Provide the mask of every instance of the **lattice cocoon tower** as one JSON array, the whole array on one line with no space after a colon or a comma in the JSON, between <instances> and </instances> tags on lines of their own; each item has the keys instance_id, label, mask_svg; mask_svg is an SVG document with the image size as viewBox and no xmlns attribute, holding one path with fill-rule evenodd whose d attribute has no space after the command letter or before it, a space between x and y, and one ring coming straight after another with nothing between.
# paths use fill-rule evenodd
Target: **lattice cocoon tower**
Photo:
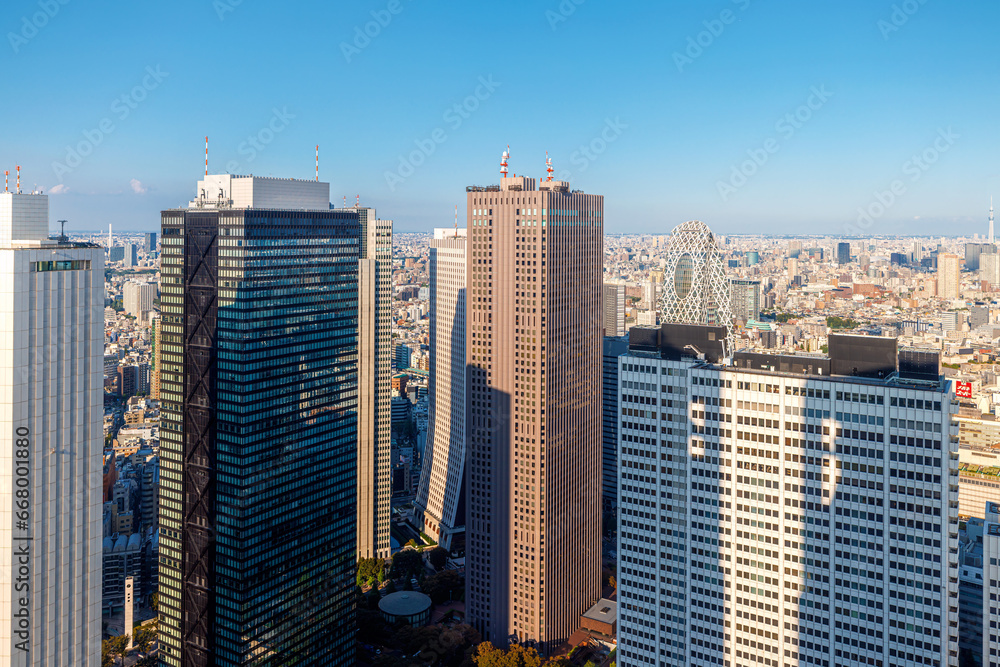
<instances>
[{"instance_id":1,"label":"lattice cocoon tower","mask_svg":"<svg viewBox=\"0 0 1000 667\"><path fill-rule=\"evenodd\" d=\"M730 288L722 255L710 227L699 221L689 221L677 226L672 232L666 255L665 277L660 303L662 322L731 326L732 312ZM730 329L726 347L727 355L732 353L732 333Z\"/></svg>"}]
</instances>

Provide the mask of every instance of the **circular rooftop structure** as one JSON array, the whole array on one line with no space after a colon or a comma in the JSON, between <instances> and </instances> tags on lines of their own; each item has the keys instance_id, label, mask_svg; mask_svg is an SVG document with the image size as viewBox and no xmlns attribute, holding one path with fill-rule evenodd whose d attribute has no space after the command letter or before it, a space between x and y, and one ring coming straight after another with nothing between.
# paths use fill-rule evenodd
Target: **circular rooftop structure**
<instances>
[{"instance_id":1,"label":"circular rooftop structure","mask_svg":"<svg viewBox=\"0 0 1000 667\"><path fill-rule=\"evenodd\" d=\"M429 620L432 602L430 597L422 593L414 591L402 591L387 595L379 601L379 609L386 622L394 624L402 622L415 626L423 625Z\"/></svg>"}]
</instances>

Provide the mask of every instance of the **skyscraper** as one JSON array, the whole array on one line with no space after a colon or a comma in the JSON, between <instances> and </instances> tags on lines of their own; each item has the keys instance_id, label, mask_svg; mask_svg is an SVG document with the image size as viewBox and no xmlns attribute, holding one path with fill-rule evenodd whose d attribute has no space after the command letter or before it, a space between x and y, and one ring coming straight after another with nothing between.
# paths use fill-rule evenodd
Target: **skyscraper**
<instances>
[{"instance_id":1,"label":"skyscraper","mask_svg":"<svg viewBox=\"0 0 1000 667\"><path fill-rule=\"evenodd\" d=\"M937 281L938 297L948 299L955 299L959 297L961 292L960 259L957 255L945 253L938 255Z\"/></svg>"},{"instance_id":2,"label":"skyscraper","mask_svg":"<svg viewBox=\"0 0 1000 667\"><path fill-rule=\"evenodd\" d=\"M646 303L645 308L655 312L659 306L660 283L650 279L643 284L643 301Z\"/></svg>"},{"instance_id":3,"label":"skyscraper","mask_svg":"<svg viewBox=\"0 0 1000 667\"><path fill-rule=\"evenodd\" d=\"M1000 285L1000 255L994 253L980 256L980 278L990 283L994 286Z\"/></svg>"},{"instance_id":4,"label":"skyscraper","mask_svg":"<svg viewBox=\"0 0 1000 667\"><path fill-rule=\"evenodd\" d=\"M837 245L837 263L840 265L845 265L850 263L851 253L851 247L849 242L839 242Z\"/></svg>"},{"instance_id":5,"label":"skyscraper","mask_svg":"<svg viewBox=\"0 0 1000 667\"><path fill-rule=\"evenodd\" d=\"M760 282L752 280L734 279L730 281L732 298L733 317L745 323L750 321L759 319L760 307Z\"/></svg>"},{"instance_id":6,"label":"skyscraper","mask_svg":"<svg viewBox=\"0 0 1000 667\"><path fill-rule=\"evenodd\" d=\"M625 332L625 284L603 284L602 291L602 314L604 335L611 336L623 336Z\"/></svg>"},{"instance_id":7,"label":"skyscraper","mask_svg":"<svg viewBox=\"0 0 1000 667\"><path fill-rule=\"evenodd\" d=\"M428 437L415 502L417 522L421 529L446 549L451 549L453 535L465 529L466 389L466 285L467 279L466 230L437 229L430 245L430 360Z\"/></svg>"},{"instance_id":8,"label":"skyscraper","mask_svg":"<svg viewBox=\"0 0 1000 667\"><path fill-rule=\"evenodd\" d=\"M621 357L618 665L684 666L887 665L901 667L958 665L958 463L950 381L909 365L894 339L830 335L830 358L737 352L727 366L721 343L723 328L666 324L660 329L631 329L629 353Z\"/></svg>"},{"instance_id":9,"label":"skyscraper","mask_svg":"<svg viewBox=\"0 0 1000 667\"><path fill-rule=\"evenodd\" d=\"M605 507L617 504L618 486L618 434L619 430L618 411L619 406L618 367L618 357L628 352L628 340L626 336L617 337L605 336L603 340L602 373L602 490Z\"/></svg>"},{"instance_id":10,"label":"skyscraper","mask_svg":"<svg viewBox=\"0 0 1000 667\"><path fill-rule=\"evenodd\" d=\"M981 265L982 257L989 254L997 254L997 247L991 243L965 243L965 264L967 269L971 271L979 270Z\"/></svg>"},{"instance_id":11,"label":"skyscraper","mask_svg":"<svg viewBox=\"0 0 1000 667\"><path fill-rule=\"evenodd\" d=\"M124 249L123 265L126 267L134 267L138 266L138 252L136 244L125 244Z\"/></svg>"},{"instance_id":12,"label":"skyscraper","mask_svg":"<svg viewBox=\"0 0 1000 667\"><path fill-rule=\"evenodd\" d=\"M733 317L731 288L727 280L725 266L714 236L708 226L699 221L689 221L677 226L673 231L667 248L665 269L667 277L661 299L661 321L669 322L731 326ZM727 339L727 353L732 351L732 334Z\"/></svg>"},{"instance_id":13,"label":"skyscraper","mask_svg":"<svg viewBox=\"0 0 1000 667\"><path fill-rule=\"evenodd\" d=\"M156 297L157 289L156 285L151 283L140 283L129 281L123 287L123 307L125 312L137 318L141 319L147 316L149 312L153 310L153 302Z\"/></svg>"},{"instance_id":14,"label":"skyscraper","mask_svg":"<svg viewBox=\"0 0 1000 667\"><path fill-rule=\"evenodd\" d=\"M378 220L375 209L363 207L349 209L357 214L361 227L361 238L358 288L359 292L358 384L359 413L357 452L357 547L359 556L387 558L390 554L390 534L392 483L391 442L391 393L393 350L391 343L392 293L392 220Z\"/></svg>"},{"instance_id":15,"label":"skyscraper","mask_svg":"<svg viewBox=\"0 0 1000 667\"><path fill-rule=\"evenodd\" d=\"M6 427L0 431L0 512L5 529L0 536L0 577L6 586L0 602L0 665L78 665L98 667L101 657L102 531L101 526L102 468L104 253L98 245L49 240L48 196L5 191L0 194L0 275L3 285L0 314L5 325L0 331L0 399Z\"/></svg>"},{"instance_id":16,"label":"skyscraper","mask_svg":"<svg viewBox=\"0 0 1000 667\"><path fill-rule=\"evenodd\" d=\"M467 605L470 621L487 639L504 646L512 635L547 651L565 641L579 625L579 616L600 598L601 442L601 314L603 197L570 190L568 182L504 176L498 186L467 188L469 250L467 363L469 367L467 570Z\"/></svg>"},{"instance_id":17,"label":"skyscraper","mask_svg":"<svg viewBox=\"0 0 1000 667\"><path fill-rule=\"evenodd\" d=\"M159 587L161 664L180 667L262 664L354 664L353 597L356 550L356 485L358 410L358 278L361 229L356 211L330 209L328 183L250 176L212 175L199 182L197 198L186 208L162 212L162 305Z\"/></svg>"},{"instance_id":18,"label":"skyscraper","mask_svg":"<svg viewBox=\"0 0 1000 667\"><path fill-rule=\"evenodd\" d=\"M157 246L157 232L149 232L144 234L144 249L146 253L151 253L155 251Z\"/></svg>"}]
</instances>

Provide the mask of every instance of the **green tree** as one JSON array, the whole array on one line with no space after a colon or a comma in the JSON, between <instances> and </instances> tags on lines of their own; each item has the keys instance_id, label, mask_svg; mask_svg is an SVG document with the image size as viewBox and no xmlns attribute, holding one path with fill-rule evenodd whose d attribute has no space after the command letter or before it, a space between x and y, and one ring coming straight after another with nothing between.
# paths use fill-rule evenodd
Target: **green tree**
<instances>
[{"instance_id":1,"label":"green tree","mask_svg":"<svg viewBox=\"0 0 1000 667\"><path fill-rule=\"evenodd\" d=\"M849 318L842 318L838 316L828 316L826 319L827 326L832 329L853 329L859 326L858 322Z\"/></svg>"},{"instance_id":2,"label":"green tree","mask_svg":"<svg viewBox=\"0 0 1000 667\"><path fill-rule=\"evenodd\" d=\"M134 645L142 652L148 652L152 644L156 639L157 632L155 623L143 626L134 629Z\"/></svg>"},{"instance_id":3,"label":"green tree","mask_svg":"<svg viewBox=\"0 0 1000 667\"><path fill-rule=\"evenodd\" d=\"M421 554L415 550L411 549L405 549L396 553L392 560L391 576L394 578L404 577L408 579L421 571L423 567Z\"/></svg>"},{"instance_id":4,"label":"green tree","mask_svg":"<svg viewBox=\"0 0 1000 667\"><path fill-rule=\"evenodd\" d=\"M447 550L439 546L430 550L428 554L428 561L435 570L440 571L447 563L448 554Z\"/></svg>"},{"instance_id":5,"label":"green tree","mask_svg":"<svg viewBox=\"0 0 1000 667\"><path fill-rule=\"evenodd\" d=\"M385 561L380 558L362 558L358 560L356 582L358 586L374 585L376 581L380 581L384 580Z\"/></svg>"},{"instance_id":6,"label":"green tree","mask_svg":"<svg viewBox=\"0 0 1000 667\"><path fill-rule=\"evenodd\" d=\"M446 570L427 577L421 585L422 591L430 597L435 604L440 604L456 597L456 591L459 595L464 586L464 579L456 570Z\"/></svg>"},{"instance_id":7,"label":"green tree","mask_svg":"<svg viewBox=\"0 0 1000 667\"><path fill-rule=\"evenodd\" d=\"M106 667L118 663L118 658L124 658L129 637L128 635L120 635L122 636L113 637L102 642L102 666Z\"/></svg>"},{"instance_id":8,"label":"green tree","mask_svg":"<svg viewBox=\"0 0 1000 667\"><path fill-rule=\"evenodd\" d=\"M158 612L158 592L154 592L150 597L149 603L151 608L154 612Z\"/></svg>"},{"instance_id":9,"label":"green tree","mask_svg":"<svg viewBox=\"0 0 1000 667\"><path fill-rule=\"evenodd\" d=\"M534 648L528 648L515 644L506 651L496 648L489 642L480 643L472 657L476 667L542 667L542 658Z\"/></svg>"}]
</instances>

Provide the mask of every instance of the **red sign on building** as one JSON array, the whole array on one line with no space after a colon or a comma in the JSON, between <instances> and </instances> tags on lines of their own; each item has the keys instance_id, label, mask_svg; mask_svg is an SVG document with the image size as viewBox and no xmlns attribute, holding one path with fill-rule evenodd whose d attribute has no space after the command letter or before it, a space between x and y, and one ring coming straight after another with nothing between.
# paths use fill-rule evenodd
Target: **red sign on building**
<instances>
[{"instance_id":1,"label":"red sign on building","mask_svg":"<svg viewBox=\"0 0 1000 667\"><path fill-rule=\"evenodd\" d=\"M956 382L956 386L955 391L956 396L962 398L972 398L972 386L971 382Z\"/></svg>"}]
</instances>

